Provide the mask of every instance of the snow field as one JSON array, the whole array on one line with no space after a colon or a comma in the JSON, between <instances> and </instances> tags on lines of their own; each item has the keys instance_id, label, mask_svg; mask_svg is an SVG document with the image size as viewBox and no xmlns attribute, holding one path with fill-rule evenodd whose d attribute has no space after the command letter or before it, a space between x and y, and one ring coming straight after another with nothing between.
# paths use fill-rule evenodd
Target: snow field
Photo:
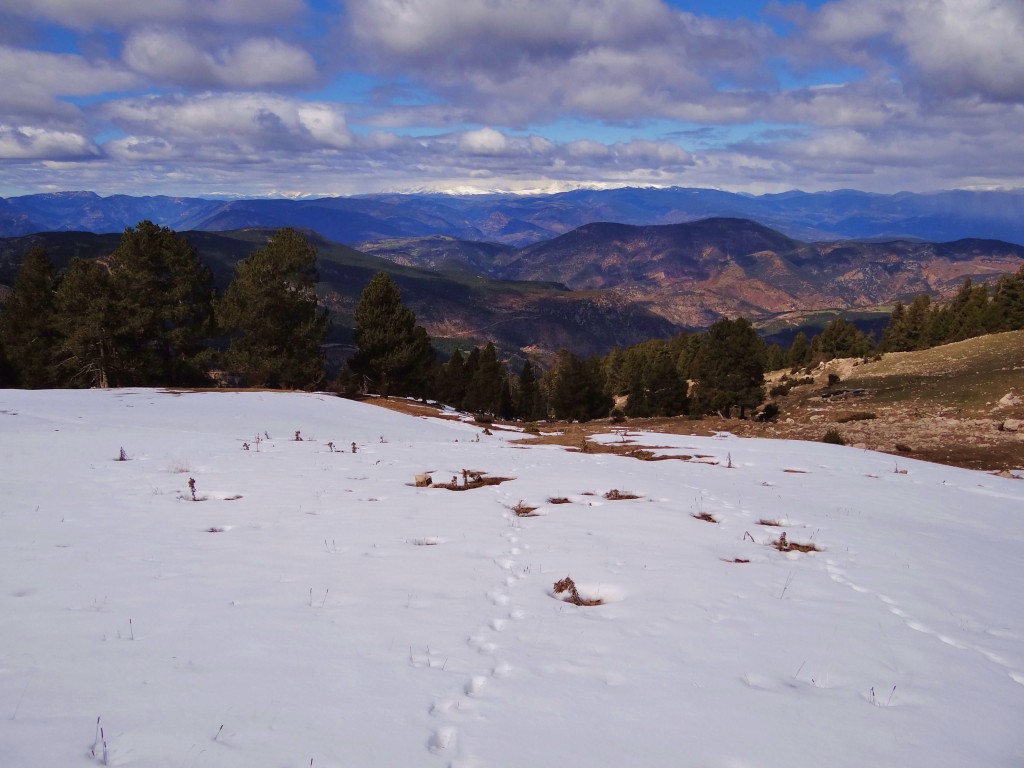
<instances>
[{"instance_id":1,"label":"snow field","mask_svg":"<svg viewBox=\"0 0 1024 768\"><path fill-rule=\"evenodd\" d=\"M96 718L101 717L110 765L139 766L532 766L703 766L1020 765L1024 757L1024 597L1021 593L1024 487L1016 481L824 444L657 435L629 437L661 454L702 454L708 461L651 461L512 444L513 435L484 436L468 423L410 417L324 395L125 391L0 392L0 763L13 766L103 765L102 750L94 750ZM444 483L466 468L514 480L465 491L412 487L413 475L427 471ZM553 596L552 584L567 575L604 606L577 607ZM784 530L792 542L815 542L823 551L782 553L766 545ZM519 500L538 508L534 517L518 517L510 510ZM641 498L614 502L602 496L613 487Z\"/></svg>"}]
</instances>

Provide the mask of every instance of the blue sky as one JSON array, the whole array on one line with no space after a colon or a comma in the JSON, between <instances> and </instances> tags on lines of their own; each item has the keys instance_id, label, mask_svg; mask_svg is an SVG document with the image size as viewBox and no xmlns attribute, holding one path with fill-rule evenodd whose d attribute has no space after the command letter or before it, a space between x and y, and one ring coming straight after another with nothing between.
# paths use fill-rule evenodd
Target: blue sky
<instances>
[{"instance_id":1,"label":"blue sky","mask_svg":"<svg viewBox=\"0 0 1024 768\"><path fill-rule=\"evenodd\" d=\"M712 187L753 193L844 188L883 191L1024 187L1024 144L1018 136L1024 113L1024 6L1020 0L833 0L829 2L638 0L154 0L129 5L100 0L0 0L0 197L72 189L131 194L290 196L402 191L533 191L636 185Z\"/></svg>"}]
</instances>

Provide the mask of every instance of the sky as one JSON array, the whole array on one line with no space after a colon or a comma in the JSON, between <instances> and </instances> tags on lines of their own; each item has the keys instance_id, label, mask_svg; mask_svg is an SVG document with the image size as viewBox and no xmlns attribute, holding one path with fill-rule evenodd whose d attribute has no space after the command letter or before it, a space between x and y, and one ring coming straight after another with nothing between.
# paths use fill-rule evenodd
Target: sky
<instances>
[{"instance_id":1,"label":"sky","mask_svg":"<svg viewBox=\"0 0 1024 768\"><path fill-rule=\"evenodd\" d=\"M238 0L157 0L127 4L98 0L0 0L0 196L87 189L103 194L230 196L342 195L398 191L554 191L579 187L660 186L709 187L751 193L849 188L883 192L1024 187L1024 44L1024 4L1018 0L842 0L802 2L747 0Z\"/></svg>"}]
</instances>

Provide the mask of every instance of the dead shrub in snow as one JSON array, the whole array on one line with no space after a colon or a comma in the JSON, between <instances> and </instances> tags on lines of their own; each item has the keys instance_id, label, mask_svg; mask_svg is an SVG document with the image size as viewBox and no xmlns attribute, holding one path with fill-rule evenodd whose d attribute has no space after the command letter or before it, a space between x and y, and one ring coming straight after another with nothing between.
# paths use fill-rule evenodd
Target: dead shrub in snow
<instances>
[{"instance_id":1,"label":"dead shrub in snow","mask_svg":"<svg viewBox=\"0 0 1024 768\"><path fill-rule=\"evenodd\" d=\"M764 526L773 527L781 527L782 523L776 520L766 519L762 518L757 521L757 524Z\"/></svg>"},{"instance_id":2,"label":"dead shrub in snow","mask_svg":"<svg viewBox=\"0 0 1024 768\"><path fill-rule=\"evenodd\" d=\"M817 545L812 542L804 544L797 542L788 541L786 532L783 532L778 539L771 541L770 545L782 552L798 551L803 552L822 551Z\"/></svg>"},{"instance_id":3,"label":"dead shrub in snow","mask_svg":"<svg viewBox=\"0 0 1024 768\"><path fill-rule=\"evenodd\" d=\"M624 492L617 489L612 489L604 494L604 498L608 500L631 500L640 498L640 496L628 492Z\"/></svg>"},{"instance_id":4,"label":"dead shrub in snow","mask_svg":"<svg viewBox=\"0 0 1024 768\"><path fill-rule=\"evenodd\" d=\"M462 483L460 484L457 476L453 476L451 483L435 483L430 487L437 488L442 488L454 491L462 491L492 485L500 484L515 479L506 477L486 477L486 472L475 470L467 470L465 468L462 472Z\"/></svg>"},{"instance_id":5,"label":"dead shrub in snow","mask_svg":"<svg viewBox=\"0 0 1024 768\"><path fill-rule=\"evenodd\" d=\"M698 513L693 513L691 516L696 519L708 522L714 523L718 523L718 520L714 516L707 512L702 512Z\"/></svg>"},{"instance_id":6,"label":"dead shrub in snow","mask_svg":"<svg viewBox=\"0 0 1024 768\"><path fill-rule=\"evenodd\" d=\"M518 517L529 517L536 516L536 511L537 507L533 507L526 504L521 500L518 503L510 508Z\"/></svg>"},{"instance_id":7,"label":"dead shrub in snow","mask_svg":"<svg viewBox=\"0 0 1024 768\"><path fill-rule=\"evenodd\" d=\"M571 577L568 576L554 583L553 590L555 595L560 595L564 593L568 593L566 598L562 598L565 602L569 602L579 606L595 606L604 604L602 600L598 599L587 599L581 597L575 584Z\"/></svg>"},{"instance_id":8,"label":"dead shrub in snow","mask_svg":"<svg viewBox=\"0 0 1024 768\"><path fill-rule=\"evenodd\" d=\"M547 503L555 505L566 504L571 503L571 500L566 497L551 497L547 499Z\"/></svg>"}]
</instances>

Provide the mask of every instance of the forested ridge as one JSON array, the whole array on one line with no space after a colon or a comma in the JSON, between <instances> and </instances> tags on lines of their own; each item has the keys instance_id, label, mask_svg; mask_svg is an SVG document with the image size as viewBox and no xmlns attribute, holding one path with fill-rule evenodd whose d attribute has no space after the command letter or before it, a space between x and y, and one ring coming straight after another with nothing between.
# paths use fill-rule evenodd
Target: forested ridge
<instances>
[{"instance_id":1,"label":"forested ridge","mask_svg":"<svg viewBox=\"0 0 1024 768\"><path fill-rule=\"evenodd\" d=\"M100 259L74 258L60 271L40 248L25 257L0 315L0 385L26 388L225 385L298 389L330 388L349 396L372 394L430 398L483 417L532 421L549 418L584 421L608 416L635 417L712 413L745 417L765 403L764 373L768 370L809 368L829 359L920 349L989 333L1024 328L1024 269L1001 278L992 288L966 281L952 303L937 306L926 294L895 306L880 340L864 334L854 324L837 317L812 338L799 332L788 347L766 345L746 318L723 319L701 332L684 332L584 358L565 348L551 361L513 359L491 342L456 349L444 360L388 275L382 271L365 286L354 314L355 352L330 380L323 352L330 320L317 298L317 248L291 227L280 230L238 263L226 288L220 293L192 245L170 229L145 221L125 230L115 251ZM760 416L772 417L775 411L765 406Z\"/></svg>"}]
</instances>

